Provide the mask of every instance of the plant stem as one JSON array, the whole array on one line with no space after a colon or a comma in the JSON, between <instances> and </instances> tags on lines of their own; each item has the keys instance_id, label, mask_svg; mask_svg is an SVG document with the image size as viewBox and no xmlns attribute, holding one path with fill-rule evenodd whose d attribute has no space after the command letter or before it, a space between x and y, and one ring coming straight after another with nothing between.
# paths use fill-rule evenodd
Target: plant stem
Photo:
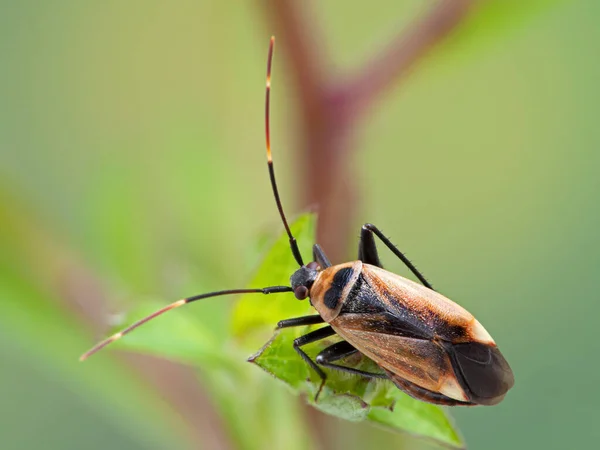
<instances>
[{"instance_id":1,"label":"plant stem","mask_svg":"<svg viewBox=\"0 0 600 450\"><path fill-rule=\"evenodd\" d=\"M476 0L440 0L424 16L406 30L402 30L373 60L364 64L354 76L341 75L331 76L323 38L316 19L306 2L265 0L265 8L285 48L282 54L291 67L290 74L298 92L300 113L299 134L299 162L306 180L311 180L302 192L301 202L305 207L315 205L319 207L318 241L326 250L333 262L347 259L346 251L351 235L355 234L353 218L359 206L358 187L351 181L355 178L348 160L355 148L356 135L366 114L383 93L387 93L420 60L439 42L453 31L477 2Z\"/></svg>"}]
</instances>

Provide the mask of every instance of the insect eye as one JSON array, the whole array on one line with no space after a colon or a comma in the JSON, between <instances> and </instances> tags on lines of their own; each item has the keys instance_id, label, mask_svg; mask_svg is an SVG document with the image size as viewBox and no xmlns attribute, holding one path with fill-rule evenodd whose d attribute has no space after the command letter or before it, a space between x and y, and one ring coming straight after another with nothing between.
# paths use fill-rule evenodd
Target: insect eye
<instances>
[{"instance_id":1,"label":"insect eye","mask_svg":"<svg viewBox=\"0 0 600 450\"><path fill-rule=\"evenodd\" d=\"M307 298L309 293L309 289L305 286L299 286L295 288L294 292L295 296L298 300L302 300Z\"/></svg>"}]
</instances>

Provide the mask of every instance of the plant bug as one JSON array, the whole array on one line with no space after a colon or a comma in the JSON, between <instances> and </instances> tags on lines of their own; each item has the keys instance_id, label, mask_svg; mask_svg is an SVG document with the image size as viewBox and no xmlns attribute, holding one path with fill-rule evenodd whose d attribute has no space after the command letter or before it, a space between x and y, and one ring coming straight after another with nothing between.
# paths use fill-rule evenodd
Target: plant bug
<instances>
[{"instance_id":1,"label":"plant bug","mask_svg":"<svg viewBox=\"0 0 600 450\"><path fill-rule=\"evenodd\" d=\"M494 405L501 401L514 383L512 370L485 329L469 312L436 291L416 268L390 241L378 228L366 223L361 230L357 260L333 266L318 243L313 246L313 260L305 265L283 210L276 182L270 144L270 100L271 72L274 43L273 36L270 42L267 66L265 117L266 145L269 175L276 204L288 237L292 254L300 267L290 278L290 286L273 286L257 289L237 289L212 292L182 299L169 305L142 319L103 341L81 356L83 360L150 320L168 311L197 300L229 294L293 292L298 300L308 299L319 314L282 320L278 323L277 328L323 324L327 325L294 340L293 346L296 352L323 380L315 397L316 402L327 378L323 367L365 377L391 380L397 387L411 396L426 402L445 405ZM374 237L379 238L408 268L422 284L417 283L382 269ZM356 352L370 358L382 369L374 374L335 363ZM302 349L304 345L328 338L335 334L344 339L321 351L313 361Z\"/></svg>"}]
</instances>

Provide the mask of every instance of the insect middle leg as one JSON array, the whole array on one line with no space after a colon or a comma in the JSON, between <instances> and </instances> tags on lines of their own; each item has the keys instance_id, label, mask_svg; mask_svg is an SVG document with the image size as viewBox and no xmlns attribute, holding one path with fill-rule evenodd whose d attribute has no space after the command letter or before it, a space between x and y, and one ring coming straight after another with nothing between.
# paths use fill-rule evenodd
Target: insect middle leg
<instances>
[{"instance_id":1,"label":"insect middle leg","mask_svg":"<svg viewBox=\"0 0 600 450\"><path fill-rule=\"evenodd\" d=\"M318 374L322 381L315 396L314 401L317 402L320 394L325 384L327 377L325 373L301 348L303 346L326 338L335 334L335 331L329 326L325 327L311 332L294 340L293 345L294 349L311 368ZM314 316L307 316L307 317L295 319L307 319ZM287 325L289 326L300 325L297 323L293 325Z\"/></svg>"},{"instance_id":2,"label":"insect middle leg","mask_svg":"<svg viewBox=\"0 0 600 450\"><path fill-rule=\"evenodd\" d=\"M378 254L374 238L374 234L399 258L420 281L425 286L430 289L433 289L431 285L412 263L408 259L377 227L372 224L368 223L362 226L359 246L358 259L365 263L377 266L378 267L382 267Z\"/></svg>"},{"instance_id":3,"label":"insect middle leg","mask_svg":"<svg viewBox=\"0 0 600 450\"><path fill-rule=\"evenodd\" d=\"M315 363L300 347L325 338L334 335L335 331L329 326L309 333L294 340L293 346L296 351L309 366L318 374L322 381L314 400L316 402L326 382L327 376L318 365L345 372L369 378L373 378L388 379L387 375L383 373L373 373L353 368L338 365L332 363L359 351L346 341L336 343L326 348L317 355ZM311 315L283 320L278 323L277 329L298 326L302 326L323 323L324 321L320 315Z\"/></svg>"}]
</instances>

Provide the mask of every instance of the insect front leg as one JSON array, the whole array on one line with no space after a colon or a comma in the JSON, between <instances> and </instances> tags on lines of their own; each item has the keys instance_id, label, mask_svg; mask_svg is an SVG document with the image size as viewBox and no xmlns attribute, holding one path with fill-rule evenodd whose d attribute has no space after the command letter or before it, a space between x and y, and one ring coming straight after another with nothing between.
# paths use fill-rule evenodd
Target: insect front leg
<instances>
[{"instance_id":1,"label":"insect front leg","mask_svg":"<svg viewBox=\"0 0 600 450\"><path fill-rule=\"evenodd\" d=\"M377 373L369 372L349 367L342 366L332 363L339 360L356 353L359 351L349 343L345 341L341 341L328 347L319 353L316 358L316 363L323 366L333 369L369 378L387 379L389 377L384 373Z\"/></svg>"},{"instance_id":2,"label":"insect front leg","mask_svg":"<svg viewBox=\"0 0 600 450\"><path fill-rule=\"evenodd\" d=\"M432 286L418 270L398 248L375 226L372 224L368 223L362 226L359 247L358 259L365 263L373 265L382 268L379 258L373 234L377 236L409 269L421 282L426 287L433 290Z\"/></svg>"},{"instance_id":3,"label":"insect front leg","mask_svg":"<svg viewBox=\"0 0 600 450\"><path fill-rule=\"evenodd\" d=\"M304 326L323 323L325 322L323 318L319 315L312 315L308 316L305 316L294 318L287 319L279 321L277 325L277 329L292 327L299 326Z\"/></svg>"},{"instance_id":4,"label":"insect front leg","mask_svg":"<svg viewBox=\"0 0 600 450\"><path fill-rule=\"evenodd\" d=\"M294 349L311 368L318 374L322 381L316 394L314 400L316 403L325 384L327 377L324 371L299 347L324 339L335 334L335 331L329 326L326 327L316 330L309 333L294 340L293 345Z\"/></svg>"}]
</instances>

